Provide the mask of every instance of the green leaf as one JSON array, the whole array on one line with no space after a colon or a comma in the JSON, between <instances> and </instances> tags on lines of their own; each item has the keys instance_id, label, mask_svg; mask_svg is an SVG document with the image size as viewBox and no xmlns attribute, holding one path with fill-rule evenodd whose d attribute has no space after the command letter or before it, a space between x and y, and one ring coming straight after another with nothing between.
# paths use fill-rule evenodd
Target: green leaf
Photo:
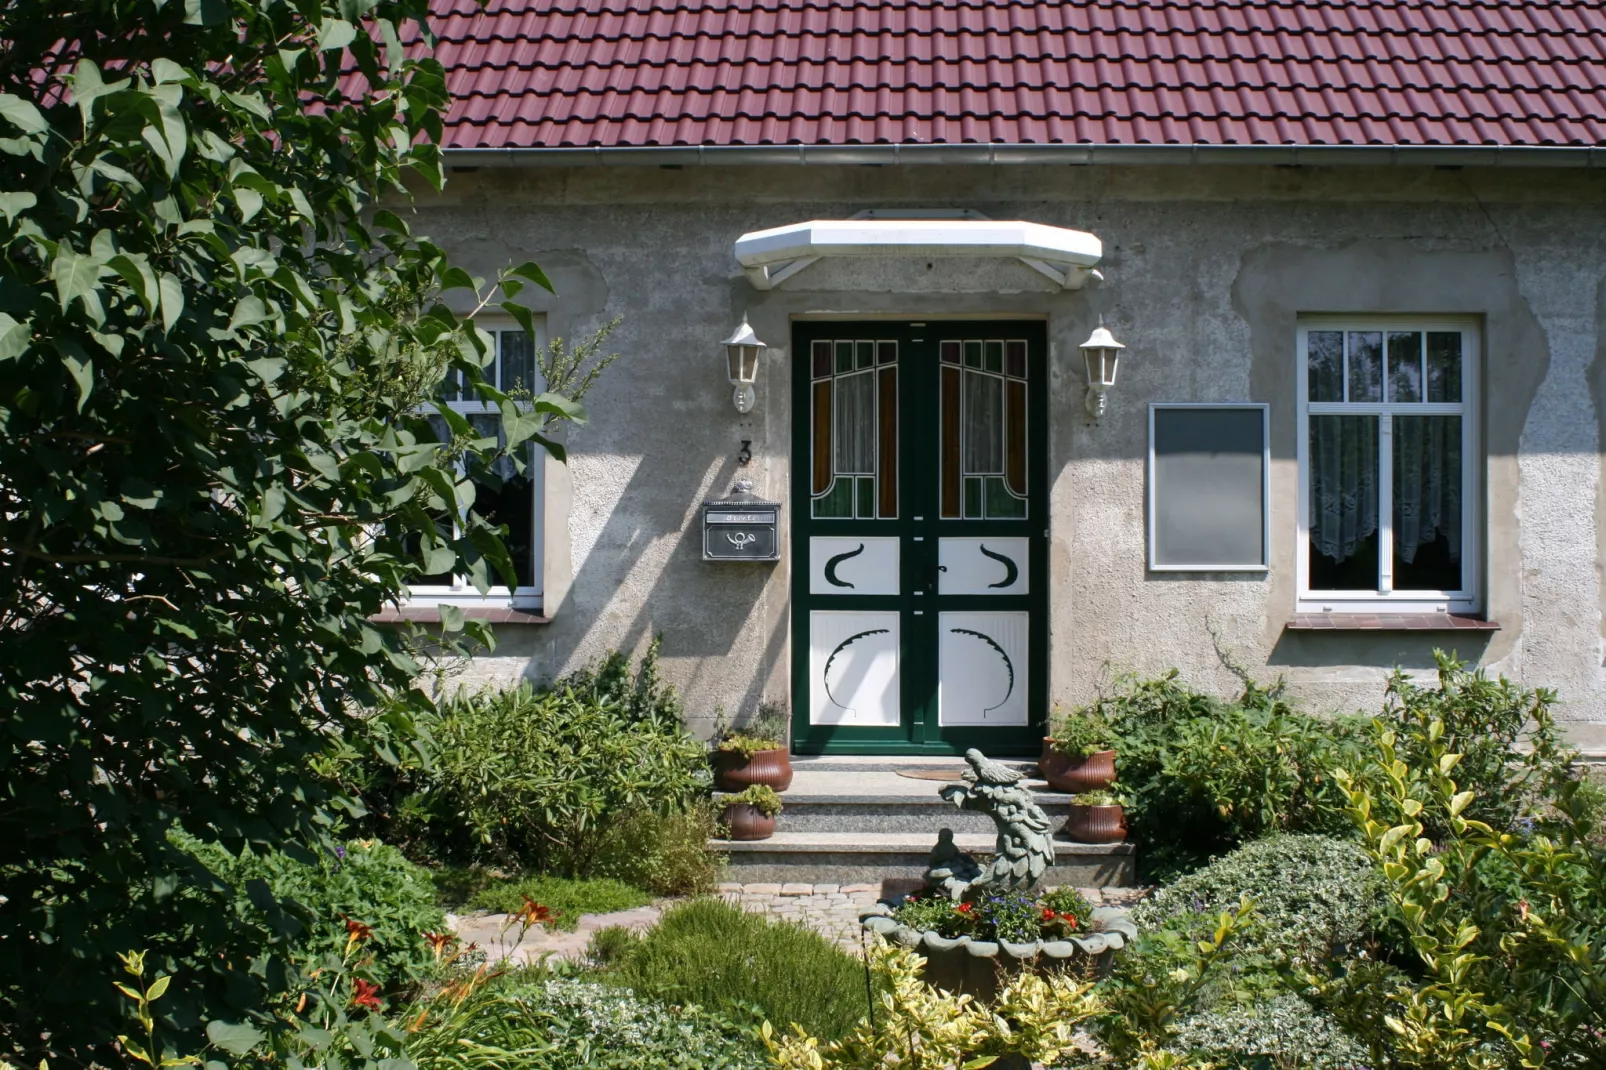
<instances>
[{"instance_id":1,"label":"green leaf","mask_svg":"<svg viewBox=\"0 0 1606 1070\"><path fill-rule=\"evenodd\" d=\"M555 294L555 289L542 270L535 262L526 262L508 270L510 275L523 278L540 286L550 292Z\"/></svg>"},{"instance_id":2,"label":"green leaf","mask_svg":"<svg viewBox=\"0 0 1606 1070\"><path fill-rule=\"evenodd\" d=\"M185 304L185 296L182 284L176 276L164 272L159 277L159 287L161 299L161 307L164 331L170 334L183 315Z\"/></svg>"},{"instance_id":3,"label":"green leaf","mask_svg":"<svg viewBox=\"0 0 1606 1070\"><path fill-rule=\"evenodd\" d=\"M244 1056L266 1039L264 1033L248 1024L211 1021L206 1024L206 1034L210 1042L232 1055Z\"/></svg>"},{"instance_id":4,"label":"green leaf","mask_svg":"<svg viewBox=\"0 0 1606 1070\"><path fill-rule=\"evenodd\" d=\"M464 617L463 610L455 605L440 603L438 607L443 630L449 633L462 631L464 626Z\"/></svg>"},{"instance_id":5,"label":"green leaf","mask_svg":"<svg viewBox=\"0 0 1606 1070\"><path fill-rule=\"evenodd\" d=\"M231 331L265 322L273 318L268 306L261 298L253 294L248 294L240 299L235 306L229 322L229 330Z\"/></svg>"},{"instance_id":6,"label":"green leaf","mask_svg":"<svg viewBox=\"0 0 1606 1070\"><path fill-rule=\"evenodd\" d=\"M147 991L146 995L147 1001L154 1001L160 998L167 990L171 981L170 975L159 975L152 983Z\"/></svg>"},{"instance_id":7,"label":"green leaf","mask_svg":"<svg viewBox=\"0 0 1606 1070\"><path fill-rule=\"evenodd\" d=\"M341 19L325 19L319 29L318 38L318 47L320 51L327 51L343 49L355 39L357 34L356 29L351 23Z\"/></svg>"},{"instance_id":8,"label":"green leaf","mask_svg":"<svg viewBox=\"0 0 1606 1070\"><path fill-rule=\"evenodd\" d=\"M92 389L93 383L93 361L88 359L79 360L73 353L63 351L62 359L77 387L79 396L77 411L82 412Z\"/></svg>"},{"instance_id":9,"label":"green leaf","mask_svg":"<svg viewBox=\"0 0 1606 1070\"><path fill-rule=\"evenodd\" d=\"M6 313L0 313L0 361L15 359L25 353L31 343L31 332L29 321L18 321Z\"/></svg>"},{"instance_id":10,"label":"green leaf","mask_svg":"<svg viewBox=\"0 0 1606 1070\"><path fill-rule=\"evenodd\" d=\"M144 255L119 254L107 260L107 265L127 282L150 314L155 317L160 307L160 287L156 274Z\"/></svg>"},{"instance_id":11,"label":"green leaf","mask_svg":"<svg viewBox=\"0 0 1606 1070\"><path fill-rule=\"evenodd\" d=\"M98 288L98 281L104 266L99 258L86 254L78 254L68 246L60 245L51 266L51 276L55 283L59 301L64 308L74 301L94 293Z\"/></svg>"},{"instance_id":12,"label":"green leaf","mask_svg":"<svg viewBox=\"0 0 1606 1070\"><path fill-rule=\"evenodd\" d=\"M25 99L10 94L0 93L0 116L28 134L44 132L50 128L48 122L36 106Z\"/></svg>"},{"instance_id":13,"label":"green leaf","mask_svg":"<svg viewBox=\"0 0 1606 1070\"><path fill-rule=\"evenodd\" d=\"M264 202L262 195L255 190L239 186L235 186L231 191L244 223L249 223L260 211Z\"/></svg>"},{"instance_id":14,"label":"green leaf","mask_svg":"<svg viewBox=\"0 0 1606 1070\"><path fill-rule=\"evenodd\" d=\"M148 124L142 132L142 138L162 162L168 176L176 176L186 151L188 142L187 126L177 107L165 100L158 98L153 100L155 122Z\"/></svg>"},{"instance_id":15,"label":"green leaf","mask_svg":"<svg viewBox=\"0 0 1606 1070\"><path fill-rule=\"evenodd\" d=\"M37 196L29 191L12 192L0 193L0 214L3 214L8 224L12 222L17 215L34 207L37 202Z\"/></svg>"}]
</instances>

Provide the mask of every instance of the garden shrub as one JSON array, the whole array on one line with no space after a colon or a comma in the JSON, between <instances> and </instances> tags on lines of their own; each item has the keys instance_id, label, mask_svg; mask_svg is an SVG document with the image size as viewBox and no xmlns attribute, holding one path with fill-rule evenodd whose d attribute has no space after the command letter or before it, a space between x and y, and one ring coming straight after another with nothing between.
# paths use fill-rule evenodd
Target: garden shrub
<instances>
[{"instance_id":1,"label":"garden shrub","mask_svg":"<svg viewBox=\"0 0 1606 1070\"><path fill-rule=\"evenodd\" d=\"M590 872L597 877L609 877L646 890L657 896L689 896L712 893L720 880L725 857L709 849L708 843L718 833L718 811L709 801L700 800L684 809L660 813L644 807L631 810L610 824L590 861Z\"/></svg>"},{"instance_id":2,"label":"garden shrub","mask_svg":"<svg viewBox=\"0 0 1606 1070\"><path fill-rule=\"evenodd\" d=\"M1331 775L1353 751L1359 723L1353 718L1320 719L1300 711L1281 697L1279 691L1248 684L1242 697L1230 703L1185 687L1174 672L1146 681L1124 676L1113 692L1079 714L1111 723L1121 785L1127 796L1127 821L1147 877L1161 880L1195 867L1238 844L1274 832L1350 834L1343 795Z\"/></svg>"},{"instance_id":3,"label":"garden shrub","mask_svg":"<svg viewBox=\"0 0 1606 1070\"><path fill-rule=\"evenodd\" d=\"M1429 1067L1606 1066L1606 963L1599 951L1606 926L1606 853L1599 845L1599 816L1580 779L1567 777L1563 762L1541 765L1534 779L1519 778L1522 792L1537 784L1538 798L1527 799L1531 813L1510 830L1467 814L1510 815L1510 799L1484 799L1467 783L1480 780L1498 791L1514 791L1510 770L1527 767L1529 756L1483 750L1461 777L1462 753L1451 748L1480 742L1453 734L1449 721L1424 715L1378 721L1368 762L1346 779L1353 815L1382 874L1393 917L1404 933L1403 948L1412 958L1404 972L1387 973L1368 964L1316 979L1321 998L1372 1050L1374 1065ZM1444 698L1421 703L1423 710L1453 706L1465 683L1504 706L1519 693L1502 680L1488 690L1451 672L1442 681ZM1544 695L1522 699L1541 730L1547 726Z\"/></svg>"},{"instance_id":4,"label":"garden shrub","mask_svg":"<svg viewBox=\"0 0 1606 1070\"><path fill-rule=\"evenodd\" d=\"M1195 938L1194 932L1212 924L1220 911L1235 907L1246 893L1254 897L1254 919L1235 945L1238 956L1260 953L1288 959L1323 960L1361 940L1377 916L1383 902L1381 880L1367 851L1356 842L1323 836L1292 834L1252 841L1164 887L1131 911L1141 933L1175 929Z\"/></svg>"},{"instance_id":5,"label":"garden shrub","mask_svg":"<svg viewBox=\"0 0 1606 1070\"><path fill-rule=\"evenodd\" d=\"M592 954L606 965L602 977L643 997L671 1003L695 1003L718 1011L737 1012L749 1006L782 1029L795 1022L814 1034L827 1038L844 1036L866 1012L864 963L811 929L792 923L774 922L718 899L699 899L667 909L658 926L637 939L598 934Z\"/></svg>"},{"instance_id":6,"label":"garden shrub","mask_svg":"<svg viewBox=\"0 0 1606 1070\"><path fill-rule=\"evenodd\" d=\"M1282 995L1252 1006L1234 1006L1189 1017L1180 1023L1167 1048L1177 1054L1203 1057L1216 1070L1359 1070L1371 1066L1368 1050L1340 1026L1334 1018L1297 995Z\"/></svg>"},{"instance_id":7,"label":"garden shrub","mask_svg":"<svg viewBox=\"0 0 1606 1070\"><path fill-rule=\"evenodd\" d=\"M1550 712L1556 696L1547 689L1527 690L1501 676L1492 680L1480 670L1471 670L1452 656L1436 650L1437 686L1422 686L1397 670L1390 678L1380 723L1397 734L1398 756L1414 769L1422 766L1434 745L1459 755L1455 777L1462 788L1476 793L1463 816L1505 830L1537 815L1547 794L1580 775L1573 767L1576 755L1564 745ZM1448 830L1445 821L1430 813L1423 821L1427 836L1437 839ZM1428 726L1435 722L1442 726L1437 740L1429 739Z\"/></svg>"},{"instance_id":8,"label":"garden shrub","mask_svg":"<svg viewBox=\"0 0 1606 1070\"><path fill-rule=\"evenodd\" d=\"M483 986L457 1008L414 1033L407 1043L407 1054L418 1070L463 1070L466 1066L505 1070L707 1070L760 1070L768 1064L751 1032L714 1013L689 1005L671 1006L637 997L627 990L570 978L516 979Z\"/></svg>"},{"instance_id":9,"label":"garden shrub","mask_svg":"<svg viewBox=\"0 0 1606 1070\"><path fill-rule=\"evenodd\" d=\"M422 853L443 861L490 863L510 870L591 875L615 826L644 811L660 814L686 810L705 794L710 781L703 745L685 730L679 698L659 680L655 640L636 673L625 655L614 652L597 665L538 690L526 683L510 690L461 694L443 703L438 717L427 724L433 741L431 761L400 770L392 780L370 779L370 803L380 822L398 825Z\"/></svg>"},{"instance_id":10,"label":"garden shrub","mask_svg":"<svg viewBox=\"0 0 1606 1070\"><path fill-rule=\"evenodd\" d=\"M387 993L399 992L429 977L434 959L423 933L444 931L445 925L428 872L410 862L395 848L376 842L351 841L311 862L301 862L283 853L243 851L233 856L216 844L204 844L175 833L174 840L193 853L215 875L236 891L237 909L244 916L256 916L266 925L269 919L258 903L263 888L291 915L290 958L309 969L318 967L326 955L343 956L353 933L347 922L363 926L359 964L355 972Z\"/></svg>"}]
</instances>

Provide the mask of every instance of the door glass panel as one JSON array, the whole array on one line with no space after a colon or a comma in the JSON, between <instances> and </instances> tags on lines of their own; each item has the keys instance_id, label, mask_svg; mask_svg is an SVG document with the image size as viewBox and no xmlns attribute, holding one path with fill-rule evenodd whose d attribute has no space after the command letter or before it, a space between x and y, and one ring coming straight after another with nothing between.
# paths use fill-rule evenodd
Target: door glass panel
<instances>
[{"instance_id":1,"label":"door glass panel","mask_svg":"<svg viewBox=\"0 0 1606 1070\"><path fill-rule=\"evenodd\" d=\"M957 368L945 367L941 369L941 450L940 467L941 515L946 518L957 518L961 516L961 477L959 420L961 407L959 386L961 373ZM945 358L951 346L957 362L959 342L943 343Z\"/></svg>"},{"instance_id":2,"label":"door glass panel","mask_svg":"<svg viewBox=\"0 0 1606 1070\"><path fill-rule=\"evenodd\" d=\"M811 364L812 516L823 519L895 519L898 508L897 461L897 343L888 341L829 340L813 343Z\"/></svg>"},{"instance_id":3,"label":"door glass panel","mask_svg":"<svg viewBox=\"0 0 1606 1070\"><path fill-rule=\"evenodd\" d=\"M1393 589L1444 592L1462 591L1462 468L1461 464L1462 418L1458 416L1398 416L1393 421Z\"/></svg>"},{"instance_id":4,"label":"door glass panel","mask_svg":"<svg viewBox=\"0 0 1606 1070\"><path fill-rule=\"evenodd\" d=\"M1003 469L1002 428L1003 420L1002 379L977 372L966 372L964 439L965 466L967 474L988 474L1001 473Z\"/></svg>"},{"instance_id":5,"label":"door glass panel","mask_svg":"<svg viewBox=\"0 0 1606 1070\"><path fill-rule=\"evenodd\" d=\"M1379 416L1312 415L1310 419L1309 584L1312 591L1375 591L1379 581Z\"/></svg>"},{"instance_id":6,"label":"door glass panel","mask_svg":"<svg viewBox=\"0 0 1606 1070\"><path fill-rule=\"evenodd\" d=\"M1027 459L1027 422L1026 343L1018 340L967 340L939 343L940 354L963 354L964 371L947 367L942 370L940 409L940 515L946 519L1018 519L1026 517Z\"/></svg>"}]
</instances>

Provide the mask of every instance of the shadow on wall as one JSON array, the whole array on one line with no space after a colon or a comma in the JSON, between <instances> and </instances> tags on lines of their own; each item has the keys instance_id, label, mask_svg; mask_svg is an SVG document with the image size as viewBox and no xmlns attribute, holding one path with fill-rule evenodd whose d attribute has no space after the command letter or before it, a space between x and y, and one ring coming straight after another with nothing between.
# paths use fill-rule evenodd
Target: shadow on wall
<instances>
[{"instance_id":1,"label":"shadow on wall","mask_svg":"<svg viewBox=\"0 0 1606 1070\"><path fill-rule=\"evenodd\" d=\"M1347 631L1343 632L1285 630L1281 633L1267 660L1268 666L1332 668L1350 666L1373 668L1377 666L1395 666L1409 672L1436 671L1435 648L1451 653L1470 664L1482 664L1495 632L1420 633Z\"/></svg>"},{"instance_id":2,"label":"shadow on wall","mask_svg":"<svg viewBox=\"0 0 1606 1070\"><path fill-rule=\"evenodd\" d=\"M656 635L662 636L662 657L694 664L690 675L673 674L682 694L721 693L734 712L756 708L765 693L765 667L779 664L786 639L784 614L771 626L757 657L741 659L757 666L738 694L736 681L716 678L730 674L730 663L720 660L734 651L745 632L764 625L761 604L776 567L772 564L712 564L701 561L701 502L723 496L742 471L731 459L698 464L683 453L648 449L612 502L612 508L573 577L565 603L554 608L552 624L533 630L532 646L510 651L527 659L524 675L537 678L554 676L612 648L638 652ZM688 723L712 722L714 710L687 709ZM673 550L663 553L664 540L674 539Z\"/></svg>"}]
</instances>

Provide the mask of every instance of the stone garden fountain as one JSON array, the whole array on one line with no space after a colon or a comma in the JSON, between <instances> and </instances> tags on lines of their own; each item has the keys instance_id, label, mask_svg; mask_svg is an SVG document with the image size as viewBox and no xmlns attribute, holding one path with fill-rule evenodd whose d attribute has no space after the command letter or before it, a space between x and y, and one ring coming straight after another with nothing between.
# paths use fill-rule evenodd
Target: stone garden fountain
<instances>
[{"instance_id":1,"label":"stone garden fountain","mask_svg":"<svg viewBox=\"0 0 1606 1070\"><path fill-rule=\"evenodd\" d=\"M956 846L951 829L941 829L927 864L924 895L946 897L960 910L1001 893L1033 893L1055 858L1050 820L1037 804L1022 775L971 748L965 755L969 768L963 773L963 783L946 785L938 793L955 807L989 814L997 829L996 850L989 864L983 865ZM1103 907L1092 909L1086 932L1060 939L1040 939L1024 943L978 939L966 934L952 938L899 923L890 904L883 902L860 916L863 927L895 943L914 949L927 958L926 981L947 990L989 998L997 992L1000 975L1034 965L1062 968L1079 964L1105 971L1114 955L1138 934L1125 909Z\"/></svg>"}]
</instances>

